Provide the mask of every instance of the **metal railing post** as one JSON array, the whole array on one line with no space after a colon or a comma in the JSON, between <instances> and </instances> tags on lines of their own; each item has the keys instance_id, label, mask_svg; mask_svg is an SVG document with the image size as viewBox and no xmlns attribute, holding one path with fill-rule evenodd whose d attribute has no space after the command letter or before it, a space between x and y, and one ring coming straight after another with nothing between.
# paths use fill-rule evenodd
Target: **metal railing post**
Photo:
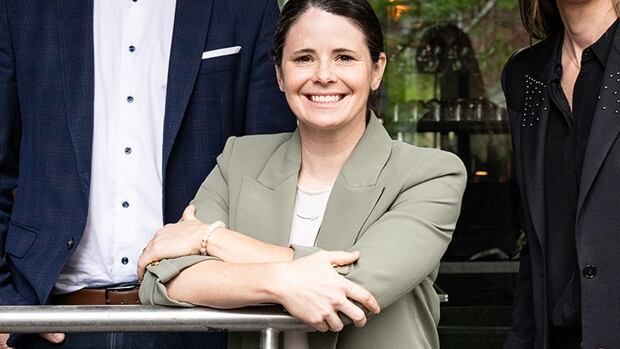
<instances>
[{"instance_id":1,"label":"metal railing post","mask_svg":"<svg viewBox=\"0 0 620 349\"><path fill-rule=\"evenodd\" d=\"M263 330L262 330L260 334L260 349L277 349L278 347L279 331L276 330L272 328L267 328Z\"/></svg>"}]
</instances>

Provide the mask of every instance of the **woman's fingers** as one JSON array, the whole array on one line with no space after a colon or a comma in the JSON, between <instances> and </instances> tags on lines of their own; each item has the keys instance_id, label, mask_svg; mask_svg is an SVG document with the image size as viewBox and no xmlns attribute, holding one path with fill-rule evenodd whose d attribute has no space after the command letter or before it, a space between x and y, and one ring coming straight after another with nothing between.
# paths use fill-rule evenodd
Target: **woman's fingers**
<instances>
[{"instance_id":1,"label":"woman's fingers","mask_svg":"<svg viewBox=\"0 0 620 349\"><path fill-rule=\"evenodd\" d=\"M325 321L330 331L334 332L338 332L342 330L344 326L344 325L335 311L331 311L326 317L325 315Z\"/></svg>"},{"instance_id":2,"label":"woman's fingers","mask_svg":"<svg viewBox=\"0 0 620 349\"><path fill-rule=\"evenodd\" d=\"M344 303L335 309L351 319L353 323L356 327L362 327L366 324L367 320L366 316L363 310L347 299Z\"/></svg>"},{"instance_id":3,"label":"woman's fingers","mask_svg":"<svg viewBox=\"0 0 620 349\"><path fill-rule=\"evenodd\" d=\"M151 262L147 262L146 260L148 257L143 253L139 258L137 266L137 272L139 280L141 281L143 280L146 269L146 266Z\"/></svg>"},{"instance_id":4,"label":"woman's fingers","mask_svg":"<svg viewBox=\"0 0 620 349\"><path fill-rule=\"evenodd\" d=\"M314 324L308 324L320 332L325 332L329 331L329 326L326 321L321 321Z\"/></svg>"},{"instance_id":5,"label":"woman's fingers","mask_svg":"<svg viewBox=\"0 0 620 349\"><path fill-rule=\"evenodd\" d=\"M360 255L358 251L353 252L337 251L325 251L325 253L332 265L342 266L343 265L348 265L354 263L358 259Z\"/></svg>"},{"instance_id":6,"label":"woman's fingers","mask_svg":"<svg viewBox=\"0 0 620 349\"><path fill-rule=\"evenodd\" d=\"M143 279L147 266L155 261L159 260L158 258L152 255L153 238L147 244L142 253L139 257L137 265L137 271L138 277L140 281Z\"/></svg>"},{"instance_id":7,"label":"woman's fingers","mask_svg":"<svg viewBox=\"0 0 620 349\"><path fill-rule=\"evenodd\" d=\"M65 338L65 334L63 333L39 333L39 336L43 338L47 341L51 343L58 344L63 342Z\"/></svg>"},{"instance_id":8,"label":"woman's fingers","mask_svg":"<svg viewBox=\"0 0 620 349\"><path fill-rule=\"evenodd\" d=\"M380 307L374 296L370 292L364 288L350 281L345 279L348 285L347 284L346 296L351 299L359 303L368 310L373 313L376 314L380 312Z\"/></svg>"},{"instance_id":9,"label":"woman's fingers","mask_svg":"<svg viewBox=\"0 0 620 349\"><path fill-rule=\"evenodd\" d=\"M194 205L190 205L186 207L182 215L181 221L193 220L196 220L195 213L196 209Z\"/></svg>"},{"instance_id":10,"label":"woman's fingers","mask_svg":"<svg viewBox=\"0 0 620 349\"><path fill-rule=\"evenodd\" d=\"M276 289L281 290L277 295L278 303L282 304L293 315L320 331L341 331L344 325L339 315L341 313L351 319L354 325L358 327L364 326L367 322L366 309L371 312L378 313L380 309L376 299L369 291L349 280L335 271L333 266L350 265L360 258L359 252L332 251L322 251L281 265L275 271Z\"/></svg>"},{"instance_id":11,"label":"woman's fingers","mask_svg":"<svg viewBox=\"0 0 620 349\"><path fill-rule=\"evenodd\" d=\"M343 277L341 278L345 283L346 294L347 298L354 300L373 313L379 313L380 308L375 298L369 291L353 282ZM360 255L358 251L351 252L337 251L326 252L332 265L348 265L353 263L359 259ZM358 307L353 305L356 309L360 309ZM350 318L349 314L347 314Z\"/></svg>"},{"instance_id":12,"label":"woman's fingers","mask_svg":"<svg viewBox=\"0 0 620 349\"><path fill-rule=\"evenodd\" d=\"M206 225L194 217L195 207L190 205L186 209L184 213L183 219L180 223L172 224L168 224L158 230L153 237L147 244L142 253L139 259L138 268L139 277L141 278L148 264L164 259L173 258L182 256L200 254L200 237L204 232Z\"/></svg>"}]
</instances>

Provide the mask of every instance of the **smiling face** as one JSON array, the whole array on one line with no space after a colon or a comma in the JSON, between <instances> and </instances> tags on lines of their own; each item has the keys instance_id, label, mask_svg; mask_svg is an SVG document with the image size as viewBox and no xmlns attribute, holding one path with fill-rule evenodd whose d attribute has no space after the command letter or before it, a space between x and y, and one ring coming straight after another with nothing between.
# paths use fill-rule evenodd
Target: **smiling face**
<instances>
[{"instance_id":1,"label":"smiling face","mask_svg":"<svg viewBox=\"0 0 620 349\"><path fill-rule=\"evenodd\" d=\"M368 98L371 91L379 87L386 61L385 53L381 53L377 62L372 61L364 34L358 27L345 17L334 15L316 8L310 8L290 27L282 52L282 65L277 68L278 82L282 91L284 91L289 105L299 121L299 129L342 130L364 127L366 115Z\"/></svg>"}]
</instances>

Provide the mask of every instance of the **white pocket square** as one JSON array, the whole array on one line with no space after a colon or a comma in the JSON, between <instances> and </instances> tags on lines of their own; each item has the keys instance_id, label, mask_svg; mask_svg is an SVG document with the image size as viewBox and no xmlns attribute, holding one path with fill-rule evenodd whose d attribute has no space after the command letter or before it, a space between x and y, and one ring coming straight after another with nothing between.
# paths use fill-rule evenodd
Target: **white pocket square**
<instances>
[{"instance_id":1,"label":"white pocket square","mask_svg":"<svg viewBox=\"0 0 620 349\"><path fill-rule=\"evenodd\" d=\"M211 50L203 52L202 57L203 60L206 59L222 56L235 54L239 52L241 50L241 46L231 46L233 47L228 47L219 49Z\"/></svg>"}]
</instances>

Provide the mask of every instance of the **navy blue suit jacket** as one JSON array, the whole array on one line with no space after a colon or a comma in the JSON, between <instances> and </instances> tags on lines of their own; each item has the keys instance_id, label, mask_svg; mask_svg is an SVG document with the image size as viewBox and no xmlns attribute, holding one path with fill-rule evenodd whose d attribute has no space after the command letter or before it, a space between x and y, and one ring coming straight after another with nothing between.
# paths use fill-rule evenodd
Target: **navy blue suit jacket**
<instances>
[{"instance_id":1,"label":"navy blue suit jacket","mask_svg":"<svg viewBox=\"0 0 620 349\"><path fill-rule=\"evenodd\" d=\"M45 304L61 270L80 242L87 217L92 152L94 69L93 46L93 0L0 0L0 256L0 304ZM232 135L289 131L295 127L295 121L276 82L274 67L268 55L279 11L276 0L177 0L168 78L163 145L163 202L164 222L176 221L211 169L227 138ZM241 51L237 54L202 60L203 51L241 45Z\"/></svg>"}]
</instances>

